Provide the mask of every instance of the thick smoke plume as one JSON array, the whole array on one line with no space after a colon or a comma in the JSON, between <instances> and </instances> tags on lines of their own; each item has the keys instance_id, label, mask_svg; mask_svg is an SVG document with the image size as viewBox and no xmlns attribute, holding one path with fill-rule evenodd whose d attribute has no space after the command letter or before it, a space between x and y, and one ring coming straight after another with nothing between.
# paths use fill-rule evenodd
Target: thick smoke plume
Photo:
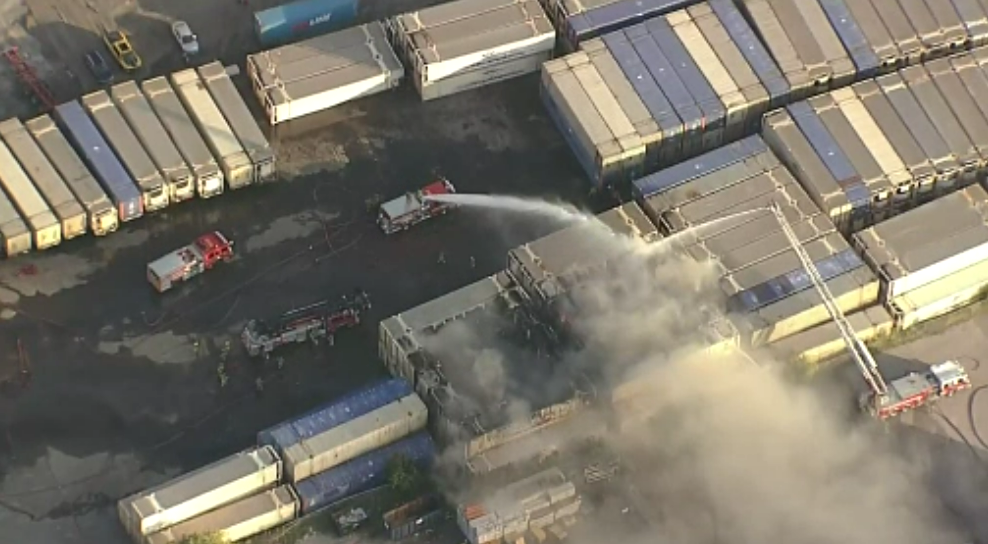
<instances>
[{"instance_id":1,"label":"thick smoke plume","mask_svg":"<svg viewBox=\"0 0 988 544\"><path fill-rule=\"evenodd\" d=\"M885 435L869 424L847 416L846 399L792 382L764 353L741 357L712 353L696 356L707 340L703 330L724 303L713 266L680 256L676 242L647 245L616 236L596 221L580 224L601 247L626 246L626 255L570 290L565 308L569 324L583 343L548 362L493 334L491 325L461 324L444 329L427 343L458 371L473 374L473 383L481 384L478 398L511 404L517 413L529 409L532 386L558 391L572 386L574 374L590 376L599 389L597 408L612 424L574 432L573 442L604 432L603 443L616 454L625 470L622 487L612 499L648 523L589 521L583 537L574 534L577 544L600 542L702 544L931 544L971 542L963 520L943 506L942 483L933 479L938 460L930 447L905 447L896 433ZM528 370L526 374L504 370L511 364Z\"/></svg>"}]
</instances>

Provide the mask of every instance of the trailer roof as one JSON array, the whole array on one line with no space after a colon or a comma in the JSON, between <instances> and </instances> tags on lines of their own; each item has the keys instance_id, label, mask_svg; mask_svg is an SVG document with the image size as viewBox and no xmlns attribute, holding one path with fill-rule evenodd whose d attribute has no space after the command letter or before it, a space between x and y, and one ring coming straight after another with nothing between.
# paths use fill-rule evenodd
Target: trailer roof
<instances>
[{"instance_id":1,"label":"trailer roof","mask_svg":"<svg viewBox=\"0 0 988 544\"><path fill-rule=\"evenodd\" d=\"M196 534L204 534L222 531L279 510L284 507L293 505L297 500L290 487L286 485L252 496L240 500L173 526L160 533L151 534L148 538L148 544L158 544L164 542L172 542L183 537Z\"/></svg>"}]
</instances>

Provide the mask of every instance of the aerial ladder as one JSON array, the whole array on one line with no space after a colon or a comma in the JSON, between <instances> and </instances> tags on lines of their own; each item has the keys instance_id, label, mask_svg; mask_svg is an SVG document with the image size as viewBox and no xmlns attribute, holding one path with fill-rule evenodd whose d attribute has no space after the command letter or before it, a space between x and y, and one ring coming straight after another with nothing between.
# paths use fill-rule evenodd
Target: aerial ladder
<instances>
[{"instance_id":1,"label":"aerial ladder","mask_svg":"<svg viewBox=\"0 0 988 544\"><path fill-rule=\"evenodd\" d=\"M880 419L886 419L931 403L941 398L971 387L971 381L965 369L956 361L948 361L932 365L923 373L913 373L893 381L890 388L883 377L870 351L857 335L843 313L811 258L808 254L778 205L774 203L769 209L773 214L817 291L868 386L869 392L862 397L860 407Z\"/></svg>"}]
</instances>

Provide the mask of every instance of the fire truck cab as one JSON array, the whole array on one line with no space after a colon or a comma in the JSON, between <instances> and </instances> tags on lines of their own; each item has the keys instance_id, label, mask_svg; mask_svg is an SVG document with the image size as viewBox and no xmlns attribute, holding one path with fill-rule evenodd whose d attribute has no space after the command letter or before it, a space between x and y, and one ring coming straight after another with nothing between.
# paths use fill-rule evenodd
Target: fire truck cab
<instances>
[{"instance_id":1,"label":"fire truck cab","mask_svg":"<svg viewBox=\"0 0 988 544\"><path fill-rule=\"evenodd\" d=\"M457 193L454 187L447 179L441 178L417 191L410 192L401 197L395 198L380 205L377 223L386 234L391 234L407 229L416 224L433 217L447 213L454 205L425 198L432 195L447 195Z\"/></svg>"},{"instance_id":2,"label":"fire truck cab","mask_svg":"<svg viewBox=\"0 0 988 544\"><path fill-rule=\"evenodd\" d=\"M178 249L148 264L147 269L147 276L148 280L158 292L164 292L172 288L175 284L189 279L211 269L220 261L230 261L233 257L233 243L217 230L199 237L191 244Z\"/></svg>"}]
</instances>

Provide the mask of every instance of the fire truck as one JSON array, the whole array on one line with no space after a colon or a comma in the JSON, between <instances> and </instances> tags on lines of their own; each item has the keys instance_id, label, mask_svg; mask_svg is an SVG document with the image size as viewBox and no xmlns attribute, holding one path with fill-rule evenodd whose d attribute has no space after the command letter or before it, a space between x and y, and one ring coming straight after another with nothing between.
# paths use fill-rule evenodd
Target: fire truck
<instances>
[{"instance_id":1,"label":"fire truck","mask_svg":"<svg viewBox=\"0 0 988 544\"><path fill-rule=\"evenodd\" d=\"M175 284L189 279L211 269L220 261L228 262L234 257L233 242L228 239L218 230L199 237L191 244L178 249L148 264L147 269L147 279L159 293L170 290Z\"/></svg>"},{"instance_id":2,"label":"fire truck","mask_svg":"<svg viewBox=\"0 0 988 544\"><path fill-rule=\"evenodd\" d=\"M395 198L380 205L377 222L384 232L389 235L409 228L414 225L433 217L447 213L453 206L452 204L435 200L430 200L428 196L439 195L448 195L457 193L454 187L447 179L441 178L417 191L410 192L401 197Z\"/></svg>"},{"instance_id":3,"label":"fire truck","mask_svg":"<svg viewBox=\"0 0 988 544\"><path fill-rule=\"evenodd\" d=\"M776 218L829 312L868 387L868 391L859 399L861 408L880 420L886 420L921 407L929 405L941 398L948 397L971 386L969 375L960 363L952 360L932 365L922 372L915 372L887 383L867 346L860 340L840 308L812 260L807 253L779 207L774 204L770 209Z\"/></svg>"},{"instance_id":4,"label":"fire truck","mask_svg":"<svg viewBox=\"0 0 988 544\"><path fill-rule=\"evenodd\" d=\"M252 320L247 323L241 335L242 343L250 356L263 355L266 359L275 349L288 344L309 341L315 344L325 338L332 345L335 332L341 329L359 325L362 313L371 307L369 296L361 290L356 290L353 295L341 297L339 301L326 300L290 310L271 320Z\"/></svg>"}]
</instances>

